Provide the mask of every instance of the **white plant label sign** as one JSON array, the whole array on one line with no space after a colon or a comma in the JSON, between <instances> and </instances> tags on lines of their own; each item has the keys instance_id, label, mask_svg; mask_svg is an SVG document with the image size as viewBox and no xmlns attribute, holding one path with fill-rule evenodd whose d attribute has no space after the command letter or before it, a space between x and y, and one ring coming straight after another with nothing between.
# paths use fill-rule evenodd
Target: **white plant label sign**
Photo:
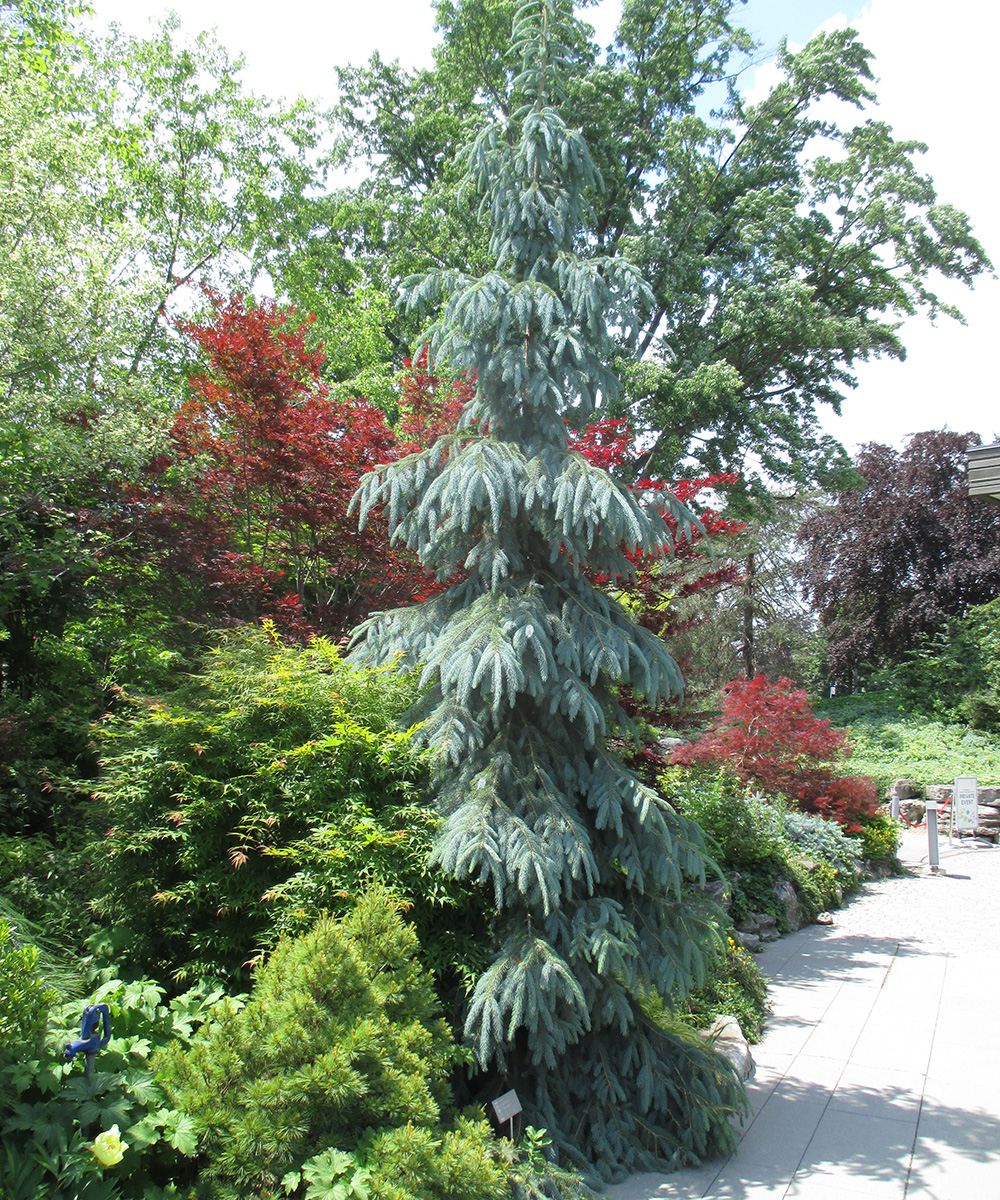
<instances>
[{"instance_id":1,"label":"white plant label sign","mask_svg":"<svg viewBox=\"0 0 1000 1200\"><path fill-rule=\"evenodd\" d=\"M494 1100L492 1106L496 1120L501 1124L511 1120L523 1110L515 1090L511 1090Z\"/></svg>"},{"instance_id":2,"label":"white plant label sign","mask_svg":"<svg viewBox=\"0 0 1000 1200\"><path fill-rule=\"evenodd\" d=\"M968 830L975 829L978 824L978 781L976 777L956 777L954 782L953 799L953 827L957 830Z\"/></svg>"}]
</instances>

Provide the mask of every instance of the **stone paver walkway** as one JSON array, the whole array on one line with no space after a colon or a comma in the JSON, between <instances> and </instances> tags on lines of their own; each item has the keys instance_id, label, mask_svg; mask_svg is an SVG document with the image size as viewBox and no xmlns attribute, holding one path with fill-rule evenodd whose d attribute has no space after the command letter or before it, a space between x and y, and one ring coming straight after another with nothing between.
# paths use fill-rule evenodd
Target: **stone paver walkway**
<instances>
[{"instance_id":1,"label":"stone paver walkway","mask_svg":"<svg viewBox=\"0 0 1000 1200\"><path fill-rule=\"evenodd\" d=\"M906 830L900 855L911 876L867 885L861 896L836 913L833 927L812 926L768 946L757 961L771 981L772 1012L763 1041L752 1050L758 1067L747 1089L753 1106L737 1154L727 1160L670 1175L644 1174L608 1189L609 1200L659 1200L665 1198L728 1200L851 1200L861 1197L907 1200L1000 1200L1000 931L1000 851L982 842L941 843L941 875L928 872L926 831Z\"/></svg>"}]
</instances>

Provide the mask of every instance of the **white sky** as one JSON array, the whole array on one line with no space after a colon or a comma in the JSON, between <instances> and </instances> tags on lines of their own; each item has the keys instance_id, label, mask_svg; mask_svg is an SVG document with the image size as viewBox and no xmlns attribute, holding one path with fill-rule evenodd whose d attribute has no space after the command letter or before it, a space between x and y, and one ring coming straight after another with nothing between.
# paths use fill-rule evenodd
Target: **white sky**
<instances>
[{"instance_id":1,"label":"white sky","mask_svg":"<svg viewBox=\"0 0 1000 1200\"><path fill-rule=\"evenodd\" d=\"M850 22L875 56L879 107L874 115L890 124L899 139L917 139L930 146L922 166L936 181L939 198L966 210L986 251L1000 266L1000 216L995 195L1000 173L989 150L995 94L994 55L1000 36L1000 4L982 0L844 0L749 0L744 22L771 47L784 30L794 43L806 40L813 24ZM363 64L374 50L411 68L430 64L435 37L430 0L328 0L283 12L270 0L175 0L169 5L153 0L91 0L98 21L116 20L132 32L146 33L149 21L173 6L188 33L214 27L222 45L247 57L244 80L252 90L271 97L303 94L330 104L335 96L335 64ZM907 360L861 364L858 389L845 395L841 419L830 413L823 424L851 450L867 440L900 445L911 432L946 426L959 432L976 431L988 442L1000 434L994 340L1000 319L1000 281L983 278L972 292L942 286L940 293L966 313L966 327L943 317L935 327L922 318L904 325ZM612 34L620 0L604 0L586 15L604 44ZM759 68L763 85L768 67Z\"/></svg>"}]
</instances>

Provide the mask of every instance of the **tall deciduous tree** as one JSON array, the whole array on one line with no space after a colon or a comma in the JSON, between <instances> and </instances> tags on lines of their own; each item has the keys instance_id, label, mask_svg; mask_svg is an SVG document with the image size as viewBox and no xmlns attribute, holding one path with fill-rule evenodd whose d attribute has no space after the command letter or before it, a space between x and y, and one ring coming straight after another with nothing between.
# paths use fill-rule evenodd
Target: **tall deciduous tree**
<instances>
[{"instance_id":1,"label":"tall deciduous tree","mask_svg":"<svg viewBox=\"0 0 1000 1200\"><path fill-rule=\"evenodd\" d=\"M600 184L585 141L560 115L572 44L580 38L564 0L529 0L517 12L512 41L521 60L510 118L488 123L462 153L465 186L478 194L495 266L479 276L448 269L408 280L404 292L410 308L441 307L430 333L431 354L458 371L475 372L476 392L455 434L368 476L358 494L361 519L385 502L392 530L444 582L462 568L468 575L420 605L373 617L359 632L358 659L420 665L424 689L420 735L431 748L443 821L435 856L450 873L480 881L496 904L500 952L476 983L465 1027L481 1066L503 1070L516 1085L531 1119L549 1129L562 1152L611 1176L640 1166L694 1160L730 1136L723 1110L737 1102L734 1082L717 1061L668 1031L656 1014L702 977L712 935L708 915L684 895L685 882L703 878L701 832L625 769L604 744L608 731L630 727L612 689L617 680L652 700L680 690L680 674L660 638L634 624L625 608L589 582L587 571L629 579L628 550L668 553L672 537L661 511L664 503L683 530L690 514L671 496L638 496L571 449L564 416L590 414L597 396L616 393L607 328L636 331L635 307L649 301L637 271L622 260L578 255L587 195Z\"/></svg>"},{"instance_id":2,"label":"tall deciduous tree","mask_svg":"<svg viewBox=\"0 0 1000 1200\"><path fill-rule=\"evenodd\" d=\"M837 681L851 690L876 668L900 662L925 636L941 630L949 618L966 616L970 608L1000 597L1000 509L970 500L966 480L966 451L981 442L978 434L931 431L915 434L902 453L878 443L864 446L853 463L864 485L838 491L831 506L806 520L799 535L805 551L801 574L804 588L818 614L827 638L830 672Z\"/></svg>"},{"instance_id":3,"label":"tall deciduous tree","mask_svg":"<svg viewBox=\"0 0 1000 1200\"><path fill-rule=\"evenodd\" d=\"M235 62L207 35L185 46L172 19L150 40L130 39L115 30L105 39L73 29L80 11L71 4L26 0L0 13L0 567L0 634L8 630L7 650L0 649L0 687L33 685L42 638L58 637L68 613L83 609L82 583L93 570L96 517L124 478L134 478L152 450L180 384L185 349L169 321L171 305L202 279L231 280L262 262L264 244L287 219L311 175L305 159L313 135L308 113L271 106L243 91Z\"/></svg>"},{"instance_id":4,"label":"tall deciduous tree","mask_svg":"<svg viewBox=\"0 0 1000 1200\"><path fill-rule=\"evenodd\" d=\"M934 294L935 277L969 281L989 264L963 213L938 201L932 181L918 169L921 143L897 141L888 126L863 112L873 102L871 56L851 31L823 32L799 52L779 54L779 83L756 105L741 98L733 71L753 43L735 22L736 0L626 0L613 45L605 57L578 32L565 86L606 187L592 196L586 253L623 259L639 267L652 291L638 325L638 355L624 355L622 405L655 440L647 473L676 479L680 463L693 459L699 474L742 470L749 487L755 470L770 480L827 480L831 467L847 465L842 450L820 432L818 416L823 405L836 409L859 361L905 354L896 329L903 314L951 312ZM389 277L416 262L461 264L481 262L483 238L460 197L447 149L472 106L502 121L512 110L510 83L518 68L505 30L513 0L440 0L436 7L444 38L435 69L411 76L376 59L366 68L342 72L343 119L373 171L358 200L384 215L372 238L358 238L356 255ZM396 249L381 238L398 220L414 230ZM718 119L709 116L709 89L723 90Z\"/></svg>"}]
</instances>

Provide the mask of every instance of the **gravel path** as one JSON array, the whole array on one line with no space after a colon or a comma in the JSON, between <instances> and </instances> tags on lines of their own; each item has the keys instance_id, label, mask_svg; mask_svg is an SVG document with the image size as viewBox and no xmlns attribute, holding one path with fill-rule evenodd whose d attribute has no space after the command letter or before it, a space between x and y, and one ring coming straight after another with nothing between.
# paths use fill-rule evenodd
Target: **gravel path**
<instances>
[{"instance_id":1,"label":"gravel path","mask_svg":"<svg viewBox=\"0 0 1000 1200\"><path fill-rule=\"evenodd\" d=\"M907 876L866 884L861 894L834 915L836 927L844 933L877 937L894 936L934 945L953 952L997 949L997 907L1000 900L1000 850L985 841L957 840L950 848L946 837L939 840L941 872L935 875L927 867L928 848L926 828L904 830L899 857L908 871Z\"/></svg>"}]
</instances>

